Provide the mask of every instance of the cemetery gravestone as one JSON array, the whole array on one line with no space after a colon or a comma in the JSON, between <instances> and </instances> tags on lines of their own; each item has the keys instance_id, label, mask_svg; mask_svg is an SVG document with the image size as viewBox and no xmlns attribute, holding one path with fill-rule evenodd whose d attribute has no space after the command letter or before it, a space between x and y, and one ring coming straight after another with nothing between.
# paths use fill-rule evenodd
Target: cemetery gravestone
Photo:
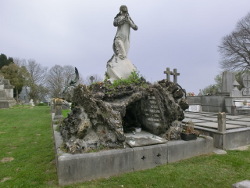
<instances>
[{"instance_id":1,"label":"cemetery gravestone","mask_svg":"<svg viewBox=\"0 0 250 188\"><path fill-rule=\"evenodd\" d=\"M222 86L221 90L222 94L229 95L230 93L233 89L233 83L235 79L235 75L231 72L225 71L224 73L223 71L222 80Z\"/></svg>"},{"instance_id":2,"label":"cemetery gravestone","mask_svg":"<svg viewBox=\"0 0 250 188\"><path fill-rule=\"evenodd\" d=\"M234 79L233 86L234 87L230 94L231 97L241 97L242 95L243 94L239 91L238 87L240 84L235 80Z\"/></svg>"},{"instance_id":3,"label":"cemetery gravestone","mask_svg":"<svg viewBox=\"0 0 250 188\"><path fill-rule=\"evenodd\" d=\"M245 73L244 75L243 73L243 84L245 88L243 88L242 93L243 96L250 96L250 74L249 73Z\"/></svg>"},{"instance_id":4,"label":"cemetery gravestone","mask_svg":"<svg viewBox=\"0 0 250 188\"><path fill-rule=\"evenodd\" d=\"M62 111L63 99L57 98L55 99L54 100L54 105L55 113L54 120L59 120L63 118Z\"/></svg>"},{"instance_id":5,"label":"cemetery gravestone","mask_svg":"<svg viewBox=\"0 0 250 188\"><path fill-rule=\"evenodd\" d=\"M12 86L9 81L10 80L4 79L4 78L1 74L0 77L0 108L8 108L16 104L16 102L14 98L13 97L13 90L14 86Z\"/></svg>"}]
</instances>

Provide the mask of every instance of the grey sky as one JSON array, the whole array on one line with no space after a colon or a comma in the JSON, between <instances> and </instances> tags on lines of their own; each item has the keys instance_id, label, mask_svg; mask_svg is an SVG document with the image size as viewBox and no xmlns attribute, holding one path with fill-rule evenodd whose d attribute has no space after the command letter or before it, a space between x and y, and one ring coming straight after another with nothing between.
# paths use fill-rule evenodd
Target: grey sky
<instances>
[{"instance_id":1,"label":"grey sky","mask_svg":"<svg viewBox=\"0 0 250 188\"><path fill-rule=\"evenodd\" d=\"M34 59L43 66L51 67L56 64L76 66L83 77L93 74L97 74L103 77L106 70L106 62L113 56L112 43L117 29L113 26L113 19L119 11L120 5L127 4L130 15L139 28L138 31L131 30L131 42L128 57L146 79L152 82L165 78L163 72L166 67L177 68L181 74L178 80L179 84L189 92L197 93L207 85L214 83L214 77L220 72L218 47L223 37L231 32L235 27L236 23L250 11L250 0L244 0L131 0L93 0L89 1L84 0L0 0L0 52L8 56L29 59Z\"/></svg>"}]
</instances>

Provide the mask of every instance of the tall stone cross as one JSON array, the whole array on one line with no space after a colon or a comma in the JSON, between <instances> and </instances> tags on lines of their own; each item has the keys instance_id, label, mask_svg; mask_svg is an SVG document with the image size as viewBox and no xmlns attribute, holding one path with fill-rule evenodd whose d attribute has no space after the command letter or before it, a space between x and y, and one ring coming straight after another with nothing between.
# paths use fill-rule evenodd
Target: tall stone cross
<instances>
[{"instance_id":1,"label":"tall stone cross","mask_svg":"<svg viewBox=\"0 0 250 188\"><path fill-rule=\"evenodd\" d=\"M166 77L167 81L170 81L170 75L172 75L172 71L170 71L170 68L166 68L166 71L164 71L164 74L166 74Z\"/></svg>"},{"instance_id":2,"label":"tall stone cross","mask_svg":"<svg viewBox=\"0 0 250 188\"><path fill-rule=\"evenodd\" d=\"M177 83L177 76L179 76L181 74L177 72L177 69L173 69L173 72L171 72L171 75L173 75L173 82L176 83Z\"/></svg>"}]
</instances>

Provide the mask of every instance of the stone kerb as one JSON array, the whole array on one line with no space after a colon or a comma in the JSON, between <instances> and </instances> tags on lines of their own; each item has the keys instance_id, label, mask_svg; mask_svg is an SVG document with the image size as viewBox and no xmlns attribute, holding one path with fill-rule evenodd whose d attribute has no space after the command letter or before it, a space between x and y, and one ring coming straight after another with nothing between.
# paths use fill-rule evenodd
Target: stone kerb
<instances>
[{"instance_id":1,"label":"stone kerb","mask_svg":"<svg viewBox=\"0 0 250 188\"><path fill-rule=\"evenodd\" d=\"M130 148L109 150L91 153L73 154L64 153L60 148L62 144L62 139L59 132L56 129L57 125L53 125L55 142L56 160L58 177L59 185L65 185L73 183L80 182L117 175L123 173L153 168L159 165L175 162L184 159L199 155L211 153L213 150L213 139L210 137L199 138L193 141L170 141L165 144L154 145L141 147Z\"/></svg>"}]
</instances>

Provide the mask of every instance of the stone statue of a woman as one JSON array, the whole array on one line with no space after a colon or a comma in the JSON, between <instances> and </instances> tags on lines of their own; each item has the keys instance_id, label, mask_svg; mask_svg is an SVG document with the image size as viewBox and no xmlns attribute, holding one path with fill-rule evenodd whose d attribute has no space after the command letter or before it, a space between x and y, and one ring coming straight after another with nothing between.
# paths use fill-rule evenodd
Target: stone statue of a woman
<instances>
[{"instance_id":1,"label":"stone statue of a woman","mask_svg":"<svg viewBox=\"0 0 250 188\"><path fill-rule=\"evenodd\" d=\"M120 12L118 13L114 19L113 25L118 28L114 39L113 46L114 54L107 64L107 74L111 82L118 79L124 79L128 78L131 74L132 72L137 71L135 67L130 61L127 57L128 52L130 44L130 28L137 30L138 28L133 21L129 15L127 7L123 4L120 8Z\"/></svg>"},{"instance_id":2,"label":"stone statue of a woman","mask_svg":"<svg viewBox=\"0 0 250 188\"><path fill-rule=\"evenodd\" d=\"M116 28L117 26L117 32L114 39L113 48L115 55L122 59L126 58L128 51L130 43L130 28L132 28L135 30L139 29L138 28L134 23L130 16L129 15L127 7L124 5L123 4L120 8L120 11L116 16L113 23Z\"/></svg>"}]
</instances>

